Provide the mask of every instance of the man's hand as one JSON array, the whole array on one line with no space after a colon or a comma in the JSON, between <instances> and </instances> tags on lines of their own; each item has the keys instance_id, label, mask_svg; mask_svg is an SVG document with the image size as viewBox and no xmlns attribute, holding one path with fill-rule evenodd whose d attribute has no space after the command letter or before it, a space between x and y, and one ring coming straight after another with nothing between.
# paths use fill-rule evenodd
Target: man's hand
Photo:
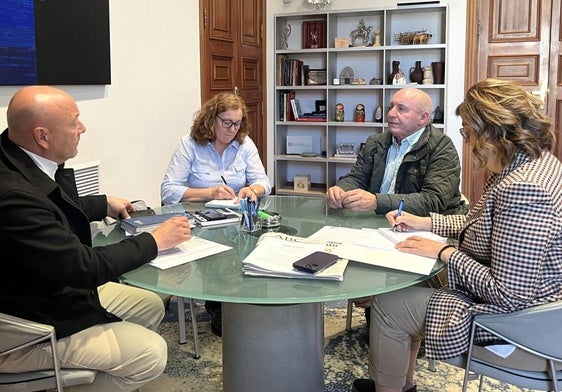
<instances>
[{"instance_id":1,"label":"man's hand","mask_svg":"<svg viewBox=\"0 0 562 392\"><path fill-rule=\"evenodd\" d=\"M168 219L151 232L156 242L159 251L172 248L185 241L191 239L191 231L189 222L187 217L178 216Z\"/></svg>"},{"instance_id":2,"label":"man's hand","mask_svg":"<svg viewBox=\"0 0 562 392\"><path fill-rule=\"evenodd\" d=\"M107 206L108 204L107 216L117 219L125 218L130 218L129 211L135 211L134 207L129 200L108 196L107 197Z\"/></svg>"},{"instance_id":3,"label":"man's hand","mask_svg":"<svg viewBox=\"0 0 562 392\"><path fill-rule=\"evenodd\" d=\"M349 191L345 192L343 199L341 200L341 204L346 208L356 211L374 211L377 207L377 199L375 195L367 191L360 189L354 189Z\"/></svg>"},{"instance_id":4,"label":"man's hand","mask_svg":"<svg viewBox=\"0 0 562 392\"><path fill-rule=\"evenodd\" d=\"M332 186L334 187L329 188L326 194L325 198L328 205L331 208L337 209L338 208L343 208L342 200L344 199L346 193L341 187L337 186Z\"/></svg>"}]
</instances>

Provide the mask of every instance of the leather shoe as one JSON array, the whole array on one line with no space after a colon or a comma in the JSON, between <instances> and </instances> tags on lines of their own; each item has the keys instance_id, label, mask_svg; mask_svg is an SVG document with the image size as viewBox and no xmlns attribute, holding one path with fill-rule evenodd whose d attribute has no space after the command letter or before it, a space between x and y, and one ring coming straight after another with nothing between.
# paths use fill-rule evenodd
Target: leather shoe
<instances>
[{"instance_id":1,"label":"leather shoe","mask_svg":"<svg viewBox=\"0 0 562 392\"><path fill-rule=\"evenodd\" d=\"M352 392L376 392L375 386L375 382L373 380L369 379L355 379L352 386ZM417 392L417 387L415 384L414 386L403 392Z\"/></svg>"}]
</instances>

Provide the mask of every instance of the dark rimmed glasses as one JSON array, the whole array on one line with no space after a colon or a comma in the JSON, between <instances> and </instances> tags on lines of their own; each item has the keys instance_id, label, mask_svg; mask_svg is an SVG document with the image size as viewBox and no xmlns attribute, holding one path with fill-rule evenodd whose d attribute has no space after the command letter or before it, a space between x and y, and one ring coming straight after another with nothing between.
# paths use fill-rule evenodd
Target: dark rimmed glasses
<instances>
[{"instance_id":1,"label":"dark rimmed glasses","mask_svg":"<svg viewBox=\"0 0 562 392\"><path fill-rule=\"evenodd\" d=\"M232 127L236 128L234 129L239 129L242 125L244 122L244 120L241 120L237 122L235 122L229 119L224 119L218 115L216 117L221 120L221 124L225 129L229 129Z\"/></svg>"}]
</instances>

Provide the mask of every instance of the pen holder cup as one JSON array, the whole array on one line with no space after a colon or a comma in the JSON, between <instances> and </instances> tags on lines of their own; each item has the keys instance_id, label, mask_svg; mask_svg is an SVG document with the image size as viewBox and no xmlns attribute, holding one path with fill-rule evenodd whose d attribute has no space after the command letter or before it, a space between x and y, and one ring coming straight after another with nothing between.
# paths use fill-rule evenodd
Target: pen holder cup
<instances>
[{"instance_id":1,"label":"pen holder cup","mask_svg":"<svg viewBox=\"0 0 562 392\"><path fill-rule=\"evenodd\" d=\"M242 217L241 226L241 231L246 232L251 232L249 233L255 232L261 230L262 226L262 222L260 218L256 215L249 214L248 219L245 219L245 217Z\"/></svg>"}]
</instances>

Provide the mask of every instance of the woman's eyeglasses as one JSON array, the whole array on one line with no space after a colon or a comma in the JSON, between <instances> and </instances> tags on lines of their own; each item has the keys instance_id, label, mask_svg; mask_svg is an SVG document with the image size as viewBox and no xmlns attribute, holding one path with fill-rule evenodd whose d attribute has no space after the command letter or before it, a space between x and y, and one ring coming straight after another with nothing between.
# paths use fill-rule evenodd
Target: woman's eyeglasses
<instances>
[{"instance_id":1,"label":"woman's eyeglasses","mask_svg":"<svg viewBox=\"0 0 562 392\"><path fill-rule=\"evenodd\" d=\"M459 130L459 131L465 142L469 142L470 140L470 134L466 131L464 127L461 127Z\"/></svg>"},{"instance_id":2,"label":"woman's eyeglasses","mask_svg":"<svg viewBox=\"0 0 562 392\"><path fill-rule=\"evenodd\" d=\"M235 129L239 129L242 125L244 122L244 120L241 120L237 122L235 122L229 119L224 119L217 115L216 117L220 119L222 124L223 128L228 129L234 126Z\"/></svg>"}]
</instances>

